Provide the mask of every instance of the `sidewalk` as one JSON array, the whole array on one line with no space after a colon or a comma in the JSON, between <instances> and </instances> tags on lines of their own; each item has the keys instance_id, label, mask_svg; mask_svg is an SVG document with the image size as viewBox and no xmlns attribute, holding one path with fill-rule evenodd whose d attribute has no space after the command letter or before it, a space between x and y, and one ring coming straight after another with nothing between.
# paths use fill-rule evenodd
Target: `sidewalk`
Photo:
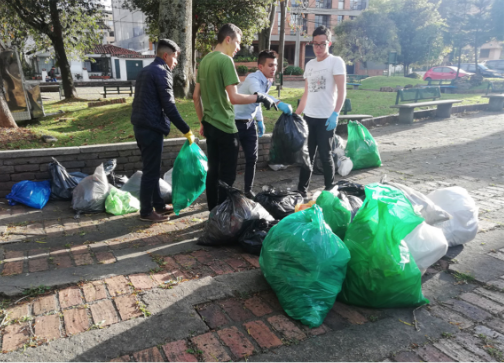
<instances>
[{"instance_id":1,"label":"sidewalk","mask_svg":"<svg viewBox=\"0 0 504 363\"><path fill-rule=\"evenodd\" d=\"M423 290L431 305L417 309L363 309L336 303L321 328L308 329L287 317L261 274L257 257L243 253L239 247L203 248L195 243L208 216L204 195L191 207L169 222L151 226L138 220L138 215L116 217L104 214L86 215L75 221L69 202L50 202L41 212L21 206L10 207L1 199L0 208L0 292L9 311L1 332L0 361L223 361L227 360L278 361L504 361L504 239L502 211L504 207L504 115L481 112L458 116L446 121L427 120L409 125L378 127L371 130L379 145L384 166L378 169L353 171L349 179L364 184L379 181L382 175L426 193L441 187L457 185L467 188L480 207L480 232L470 244L450 249L447 255L429 270L423 278ZM290 168L280 172L262 170L257 174L256 191L264 184L296 188L298 169ZM311 191L321 190L323 183L322 176L314 176ZM243 187L243 174L239 174L236 187Z\"/></svg>"}]
</instances>

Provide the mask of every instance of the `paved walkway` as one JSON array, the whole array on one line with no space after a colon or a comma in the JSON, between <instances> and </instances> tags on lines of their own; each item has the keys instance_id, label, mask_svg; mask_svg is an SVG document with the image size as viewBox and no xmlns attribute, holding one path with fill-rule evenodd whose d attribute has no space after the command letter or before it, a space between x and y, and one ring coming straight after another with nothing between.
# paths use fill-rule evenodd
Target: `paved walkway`
<instances>
[{"instance_id":1,"label":"paved walkway","mask_svg":"<svg viewBox=\"0 0 504 363\"><path fill-rule=\"evenodd\" d=\"M350 179L365 184L379 181L382 175L424 192L447 186L458 185L467 188L480 207L480 232L472 243L449 250L446 256L426 272L422 289L432 304L418 309L363 309L336 303L321 327L311 330L286 316L261 274L257 257L243 253L238 247L202 248L195 244L207 217L204 194L191 208L169 222L152 226L140 222L137 215L115 217L104 214L88 215L75 221L68 202L50 202L41 212L21 206L10 207L2 200L0 206L0 292L4 297L1 308L8 312L1 322L1 361L213 361L217 360L296 361L491 361L504 359L504 322L501 315L504 310L504 241L502 210L504 206L504 164L502 160L504 125L504 116L487 113L471 113L444 121L426 120L409 126L395 125L371 129L379 144L383 163L382 168L352 172ZM257 189L266 184L295 188L298 170L291 168L281 172L259 171L257 179ZM323 177L315 175L311 191L321 190ZM239 175L237 185L242 187L244 175Z\"/></svg>"}]
</instances>

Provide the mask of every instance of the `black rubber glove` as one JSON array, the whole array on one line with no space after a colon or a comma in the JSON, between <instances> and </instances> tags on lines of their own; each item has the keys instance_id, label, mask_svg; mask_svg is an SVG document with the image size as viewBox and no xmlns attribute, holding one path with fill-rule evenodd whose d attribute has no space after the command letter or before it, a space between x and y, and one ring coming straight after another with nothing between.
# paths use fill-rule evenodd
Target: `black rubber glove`
<instances>
[{"instance_id":1,"label":"black rubber glove","mask_svg":"<svg viewBox=\"0 0 504 363\"><path fill-rule=\"evenodd\" d=\"M255 92L257 93L255 93L257 96L257 101L255 102L261 103L264 105L267 110L270 110L273 106L278 112L278 108L274 100L267 95L265 94Z\"/></svg>"}]
</instances>

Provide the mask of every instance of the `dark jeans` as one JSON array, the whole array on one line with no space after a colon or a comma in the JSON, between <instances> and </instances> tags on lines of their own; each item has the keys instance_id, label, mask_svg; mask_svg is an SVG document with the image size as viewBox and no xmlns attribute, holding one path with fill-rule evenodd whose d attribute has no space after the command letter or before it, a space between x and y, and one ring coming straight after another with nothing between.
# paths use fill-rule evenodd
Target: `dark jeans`
<instances>
[{"instance_id":1,"label":"dark jeans","mask_svg":"<svg viewBox=\"0 0 504 363\"><path fill-rule=\"evenodd\" d=\"M161 196L159 184L162 154L163 148L163 134L147 128L141 128L134 125L134 131L137 144L140 150L143 164L140 192L140 214L143 218L147 216L153 211L153 207L162 208L165 204Z\"/></svg>"},{"instance_id":2,"label":"dark jeans","mask_svg":"<svg viewBox=\"0 0 504 363\"><path fill-rule=\"evenodd\" d=\"M236 178L236 174L239 146L238 133L231 134L224 132L208 123L203 120L204 133L207 145L208 169L206 183L206 192L208 208L210 211L216 206L222 203L226 198L226 194L224 189L218 187L218 181L220 180L232 186Z\"/></svg>"},{"instance_id":3,"label":"dark jeans","mask_svg":"<svg viewBox=\"0 0 504 363\"><path fill-rule=\"evenodd\" d=\"M308 145L310 161L312 167L317 148L323 165L325 186L326 189L331 189L334 184L334 178L335 168L333 159L331 153L335 129L327 132L325 124L328 119L321 119L304 116L304 118L307 122L309 131L308 140ZM298 190L305 192L307 191L309 186L313 168L309 169L301 167L299 181Z\"/></svg>"},{"instance_id":4,"label":"dark jeans","mask_svg":"<svg viewBox=\"0 0 504 363\"><path fill-rule=\"evenodd\" d=\"M236 121L236 125L238 129L239 141L242 147L245 157L246 164L245 169L245 184L244 191L246 192L251 191L255 177L256 165L258 158L258 136L255 121L246 122L240 121Z\"/></svg>"}]
</instances>

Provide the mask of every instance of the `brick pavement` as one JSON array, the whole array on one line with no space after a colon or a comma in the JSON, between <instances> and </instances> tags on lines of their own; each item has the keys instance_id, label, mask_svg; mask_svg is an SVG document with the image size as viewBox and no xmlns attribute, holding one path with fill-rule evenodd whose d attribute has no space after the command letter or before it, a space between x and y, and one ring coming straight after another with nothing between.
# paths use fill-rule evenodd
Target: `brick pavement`
<instances>
[{"instance_id":1,"label":"brick pavement","mask_svg":"<svg viewBox=\"0 0 504 363\"><path fill-rule=\"evenodd\" d=\"M80 334L84 336L97 329L104 331L127 324L130 319L157 319L158 313L150 314L144 293L182 289L187 282L257 271L257 257L245 254L233 247L222 249L202 249L194 244L208 214L204 209L204 196L181 217L160 225L150 226L140 223L134 215L125 216L89 215L75 221L67 203L51 202L40 212L21 206L9 207L0 204L0 223L7 227L0 239L1 276L0 285L40 276L50 279L54 274L63 275L67 272L92 271L91 279L84 278L77 284L56 282L47 294L21 300L7 308L8 314L2 325L1 349L5 352L26 348L36 353L40 344L50 346ZM504 201L504 164L500 155L503 147L504 117L488 113L466 114L443 122L419 122L410 126L396 125L371 129L379 144L384 166L378 169L354 171L350 179L362 183L377 182L383 174L423 192L450 185L460 185L468 189L480 207L481 234L464 249L482 258L472 264L463 251L450 252L424 275L424 288L432 303L418 311L452 328L419 343L420 339L373 357L385 361L488 361L504 359L504 322L501 315L504 310L504 247L502 230ZM133 352L126 349L114 361L173 361L271 359L271 352L286 357L300 347L308 348L317 341L355 328L373 330L397 312L358 308L336 303L321 328L308 329L284 314L278 301L270 290L253 291L249 293L190 305L193 316L203 321L206 327L201 334L190 334ZM295 188L298 170L290 168L282 172L262 171L258 173L256 185L272 184ZM123 266L129 272L113 273L128 260L140 261L141 255L153 262L148 270ZM322 188L322 176L315 176L311 190ZM412 318L399 323L403 328L414 330ZM243 182L242 173L236 181L239 188Z\"/></svg>"}]
</instances>

